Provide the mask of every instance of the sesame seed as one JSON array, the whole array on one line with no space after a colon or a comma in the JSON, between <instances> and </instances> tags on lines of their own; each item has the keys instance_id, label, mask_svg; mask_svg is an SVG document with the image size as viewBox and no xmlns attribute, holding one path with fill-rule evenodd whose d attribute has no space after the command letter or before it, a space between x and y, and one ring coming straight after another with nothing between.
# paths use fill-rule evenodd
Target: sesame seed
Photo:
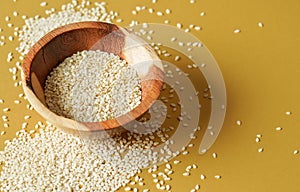
<instances>
[{"instance_id":1,"label":"sesame seed","mask_svg":"<svg viewBox=\"0 0 300 192\"><path fill-rule=\"evenodd\" d=\"M207 177L203 174L201 174L200 177L201 180L205 180L206 178Z\"/></svg>"},{"instance_id":2,"label":"sesame seed","mask_svg":"<svg viewBox=\"0 0 300 192\"><path fill-rule=\"evenodd\" d=\"M10 17L9 16L5 16L5 21L8 21L6 22L10 21Z\"/></svg>"},{"instance_id":3,"label":"sesame seed","mask_svg":"<svg viewBox=\"0 0 300 192\"><path fill-rule=\"evenodd\" d=\"M200 15L201 16L205 16L207 14L205 12L201 12Z\"/></svg>"},{"instance_id":4,"label":"sesame seed","mask_svg":"<svg viewBox=\"0 0 300 192\"><path fill-rule=\"evenodd\" d=\"M258 22L258 26L261 28L265 27L263 26L265 25L261 22Z\"/></svg>"},{"instance_id":5,"label":"sesame seed","mask_svg":"<svg viewBox=\"0 0 300 192\"><path fill-rule=\"evenodd\" d=\"M242 121L241 120L237 120L236 123L236 124L240 126L241 124L242 126Z\"/></svg>"},{"instance_id":6,"label":"sesame seed","mask_svg":"<svg viewBox=\"0 0 300 192\"><path fill-rule=\"evenodd\" d=\"M262 134L257 134L256 136L259 138L263 137L262 136Z\"/></svg>"},{"instance_id":7,"label":"sesame seed","mask_svg":"<svg viewBox=\"0 0 300 192\"><path fill-rule=\"evenodd\" d=\"M212 153L212 157L215 158L217 158L217 154L216 153Z\"/></svg>"},{"instance_id":8,"label":"sesame seed","mask_svg":"<svg viewBox=\"0 0 300 192\"><path fill-rule=\"evenodd\" d=\"M163 13L160 11L159 10L156 14L158 15L156 16L163 16Z\"/></svg>"},{"instance_id":9,"label":"sesame seed","mask_svg":"<svg viewBox=\"0 0 300 192\"><path fill-rule=\"evenodd\" d=\"M30 119L32 117L29 115L25 115L24 118L26 120Z\"/></svg>"},{"instance_id":10,"label":"sesame seed","mask_svg":"<svg viewBox=\"0 0 300 192\"><path fill-rule=\"evenodd\" d=\"M192 4L193 4L197 1L195 0L190 0L189 2Z\"/></svg>"},{"instance_id":11,"label":"sesame seed","mask_svg":"<svg viewBox=\"0 0 300 192\"><path fill-rule=\"evenodd\" d=\"M178 164L182 161L176 160L174 160L173 162L174 164Z\"/></svg>"},{"instance_id":12,"label":"sesame seed","mask_svg":"<svg viewBox=\"0 0 300 192\"><path fill-rule=\"evenodd\" d=\"M258 138L255 139L256 143L260 142L260 138L256 137Z\"/></svg>"},{"instance_id":13,"label":"sesame seed","mask_svg":"<svg viewBox=\"0 0 300 192\"><path fill-rule=\"evenodd\" d=\"M41 1L40 6L43 7L47 6L47 2L42 2Z\"/></svg>"},{"instance_id":14,"label":"sesame seed","mask_svg":"<svg viewBox=\"0 0 300 192\"><path fill-rule=\"evenodd\" d=\"M171 14L171 10L167 8L165 11L166 14Z\"/></svg>"},{"instance_id":15,"label":"sesame seed","mask_svg":"<svg viewBox=\"0 0 300 192\"><path fill-rule=\"evenodd\" d=\"M182 24L180 23L178 23L176 24L177 28L181 29L182 28Z\"/></svg>"},{"instance_id":16,"label":"sesame seed","mask_svg":"<svg viewBox=\"0 0 300 192\"><path fill-rule=\"evenodd\" d=\"M288 111L284 113L287 115L291 115L293 113L289 111Z\"/></svg>"},{"instance_id":17,"label":"sesame seed","mask_svg":"<svg viewBox=\"0 0 300 192\"><path fill-rule=\"evenodd\" d=\"M277 131L281 131L282 129L282 127L276 127L275 130Z\"/></svg>"},{"instance_id":18,"label":"sesame seed","mask_svg":"<svg viewBox=\"0 0 300 192\"><path fill-rule=\"evenodd\" d=\"M299 150L294 150L293 154L295 155L299 153Z\"/></svg>"},{"instance_id":19,"label":"sesame seed","mask_svg":"<svg viewBox=\"0 0 300 192\"><path fill-rule=\"evenodd\" d=\"M215 175L214 177L217 179L221 179L221 175Z\"/></svg>"},{"instance_id":20,"label":"sesame seed","mask_svg":"<svg viewBox=\"0 0 300 192\"><path fill-rule=\"evenodd\" d=\"M2 136L6 134L6 131L1 131L0 134Z\"/></svg>"},{"instance_id":21,"label":"sesame seed","mask_svg":"<svg viewBox=\"0 0 300 192\"><path fill-rule=\"evenodd\" d=\"M132 14L135 15L137 15L137 11L136 10L132 10Z\"/></svg>"},{"instance_id":22,"label":"sesame seed","mask_svg":"<svg viewBox=\"0 0 300 192\"><path fill-rule=\"evenodd\" d=\"M13 11L13 16L16 16L14 17L18 16L18 12L17 11Z\"/></svg>"},{"instance_id":23,"label":"sesame seed","mask_svg":"<svg viewBox=\"0 0 300 192\"><path fill-rule=\"evenodd\" d=\"M9 125L8 123L4 123L3 125L6 129L7 127L8 129Z\"/></svg>"},{"instance_id":24,"label":"sesame seed","mask_svg":"<svg viewBox=\"0 0 300 192\"><path fill-rule=\"evenodd\" d=\"M10 110L10 108L3 108L3 112L9 112Z\"/></svg>"},{"instance_id":25,"label":"sesame seed","mask_svg":"<svg viewBox=\"0 0 300 192\"><path fill-rule=\"evenodd\" d=\"M0 99L0 103L3 104L4 102L4 100L2 99Z\"/></svg>"},{"instance_id":26,"label":"sesame seed","mask_svg":"<svg viewBox=\"0 0 300 192\"><path fill-rule=\"evenodd\" d=\"M181 175L186 176L190 176L190 173L189 172L185 172Z\"/></svg>"},{"instance_id":27,"label":"sesame seed","mask_svg":"<svg viewBox=\"0 0 300 192\"><path fill-rule=\"evenodd\" d=\"M200 26L196 26L193 28L197 31L201 30L201 27Z\"/></svg>"},{"instance_id":28,"label":"sesame seed","mask_svg":"<svg viewBox=\"0 0 300 192\"><path fill-rule=\"evenodd\" d=\"M132 189L132 188L128 186L123 189L126 191L131 191Z\"/></svg>"},{"instance_id":29,"label":"sesame seed","mask_svg":"<svg viewBox=\"0 0 300 192\"><path fill-rule=\"evenodd\" d=\"M258 151L260 153L264 151L264 148L259 148Z\"/></svg>"},{"instance_id":30,"label":"sesame seed","mask_svg":"<svg viewBox=\"0 0 300 192\"><path fill-rule=\"evenodd\" d=\"M175 56L175 59L173 60L178 61L182 58L179 56Z\"/></svg>"},{"instance_id":31,"label":"sesame seed","mask_svg":"<svg viewBox=\"0 0 300 192\"><path fill-rule=\"evenodd\" d=\"M241 30L239 29L235 29L233 32L236 34L241 32Z\"/></svg>"},{"instance_id":32,"label":"sesame seed","mask_svg":"<svg viewBox=\"0 0 300 192\"><path fill-rule=\"evenodd\" d=\"M154 11L154 9L152 8L150 8L148 9L149 13L153 13Z\"/></svg>"}]
</instances>

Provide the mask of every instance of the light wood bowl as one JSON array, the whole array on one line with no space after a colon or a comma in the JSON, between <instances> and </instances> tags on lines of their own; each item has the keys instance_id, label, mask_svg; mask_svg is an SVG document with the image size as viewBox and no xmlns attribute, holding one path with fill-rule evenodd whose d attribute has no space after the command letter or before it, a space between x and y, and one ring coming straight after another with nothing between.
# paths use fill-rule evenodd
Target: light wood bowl
<instances>
[{"instance_id":1,"label":"light wood bowl","mask_svg":"<svg viewBox=\"0 0 300 192\"><path fill-rule=\"evenodd\" d=\"M151 47L142 41L130 32L113 24L98 22L81 22L70 24L56 29L47 34L42 38L31 48L24 61L22 66L23 70L22 77L24 91L29 101L37 112L48 121L57 127L69 132L79 131L88 132L115 130L137 118L146 112L154 101L158 98L163 84L163 77L164 75L161 62ZM66 58L79 51L84 50L101 50L119 55L122 59L126 60L128 64L136 69L141 80L141 85L142 97L141 102L138 106L128 113L114 119L110 119L102 122L80 122L60 116L49 110L45 102L44 89L44 84L48 74L59 64Z\"/></svg>"}]
</instances>

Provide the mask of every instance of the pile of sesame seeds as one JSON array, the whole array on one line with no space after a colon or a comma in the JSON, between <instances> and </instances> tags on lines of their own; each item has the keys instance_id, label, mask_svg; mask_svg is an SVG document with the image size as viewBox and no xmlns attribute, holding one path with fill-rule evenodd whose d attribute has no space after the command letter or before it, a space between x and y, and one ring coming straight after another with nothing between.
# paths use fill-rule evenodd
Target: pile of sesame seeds
<instances>
[{"instance_id":1,"label":"pile of sesame seeds","mask_svg":"<svg viewBox=\"0 0 300 192\"><path fill-rule=\"evenodd\" d=\"M90 50L79 52L67 58L60 64L48 75L45 85L45 99L49 109L58 114L81 122L99 122L115 118L127 113L139 105L141 100L141 89L140 80L135 69L129 66L126 61L111 53L103 52L99 50L95 51Z\"/></svg>"},{"instance_id":2,"label":"pile of sesame seeds","mask_svg":"<svg viewBox=\"0 0 300 192\"><path fill-rule=\"evenodd\" d=\"M4 163L3 169L0 176L0 191L47 191L51 190L62 191L114 191L122 186L125 186L129 181L130 177L134 176L142 168L149 166L150 162L155 160L156 157L149 148L149 144L141 141L137 144L127 142L120 144L120 140L125 141L119 135L112 139L96 139L83 141L80 137L73 136L62 132L58 130L49 123L33 136L24 130L17 132L17 137L10 141L6 141L6 146L4 150L0 152L0 163Z\"/></svg>"}]
</instances>

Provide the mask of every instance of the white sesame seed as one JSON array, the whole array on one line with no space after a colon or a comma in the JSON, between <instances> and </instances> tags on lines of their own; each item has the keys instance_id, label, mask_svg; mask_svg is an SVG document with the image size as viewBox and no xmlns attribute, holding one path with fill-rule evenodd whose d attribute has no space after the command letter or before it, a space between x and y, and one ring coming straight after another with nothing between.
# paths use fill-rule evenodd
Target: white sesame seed
<instances>
[{"instance_id":1,"label":"white sesame seed","mask_svg":"<svg viewBox=\"0 0 300 192\"><path fill-rule=\"evenodd\" d=\"M2 99L0 99L0 103L3 104L4 102L4 100Z\"/></svg>"},{"instance_id":2,"label":"white sesame seed","mask_svg":"<svg viewBox=\"0 0 300 192\"><path fill-rule=\"evenodd\" d=\"M47 2L42 2L41 1L40 6L43 7L47 6Z\"/></svg>"},{"instance_id":3,"label":"white sesame seed","mask_svg":"<svg viewBox=\"0 0 300 192\"><path fill-rule=\"evenodd\" d=\"M256 137L258 138L255 139L256 143L260 142L260 138Z\"/></svg>"},{"instance_id":4,"label":"white sesame seed","mask_svg":"<svg viewBox=\"0 0 300 192\"><path fill-rule=\"evenodd\" d=\"M176 24L177 28L181 29L182 28L182 24L180 23L178 23Z\"/></svg>"},{"instance_id":5,"label":"white sesame seed","mask_svg":"<svg viewBox=\"0 0 300 192\"><path fill-rule=\"evenodd\" d=\"M173 60L178 61L182 58L179 56L175 56L175 59Z\"/></svg>"},{"instance_id":6,"label":"white sesame seed","mask_svg":"<svg viewBox=\"0 0 300 192\"><path fill-rule=\"evenodd\" d=\"M236 123L236 124L240 126L241 124L242 126L242 121L241 120L237 120Z\"/></svg>"},{"instance_id":7,"label":"white sesame seed","mask_svg":"<svg viewBox=\"0 0 300 192\"><path fill-rule=\"evenodd\" d=\"M19 100L14 100L15 105L16 104L20 104L22 102Z\"/></svg>"},{"instance_id":8,"label":"white sesame seed","mask_svg":"<svg viewBox=\"0 0 300 192\"><path fill-rule=\"evenodd\" d=\"M201 16L205 16L207 14L205 12L201 12L200 15Z\"/></svg>"},{"instance_id":9,"label":"white sesame seed","mask_svg":"<svg viewBox=\"0 0 300 192\"><path fill-rule=\"evenodd\" d=\"M176 160L174 160L173 162L174 164L178 164L182 161Z\"/></svg>"},{"instance_id":10,"label":"white sesame seed","mask_svg":"<svg viewBox=\"0 0 300 192\"><path fill-rule=\"evenodd\" d=\"M264 151L264 148L259 148L258 151L260 153Z\"/></svg>"},{"instance_id":11,"label":"white sesame seed","mask_svg":"<svg viewBox=\"0 0 300 192\"><path fill-rule=\"evenodd\" d=\"M3 125L6 129L7 127L8 129L9 125L8 123L4 123Z\"/></svg>"},{"instance_id":12,"label":"white sesame seed","mask_svg":"<svg viewBox=\"0 0 300 192\"><path fill-rule=\"evenodd\" d=\"M153 13L154 11L154 9L152 8L150 8L148 9L149 13Z\"/></svg>"},{"instance_id":13,"label":"white sesame seed","mask_svg":"<svg viewBox=\"0 0 300 192\"><path fill-rule=\"evenodd\" d=\"M1 131L0 134L2 136L6 134L6 131Z\"/></svg>"},{"instance_id":14,"label":"white sesame seed","mask_svg":"<svg viewBox=\"0 0 300 192\"><path fill-rule=\"evenodd\" d=\"M193 4L197 1L195 0L190 0L189 2L192 4Z\"/></svg>"},{"instance_id":15,"label":"white sesame seed","mask_svg":"<svg viewBox=\"0 0 300 192\"><path fill-rule=\"evenodd\" d=\"M195 189L195 190L199 190L200 189L200 185L198 184L196 184Z\"/></svg>"},{"instance_id":16,"label":"white sesame seed","mask_svg":"<svg viewBox=\"0 0 300 192\"><path fill-rule=\"evenodd\" d=\"M221 175L215 175L214 177L217 179L221 179Z\"/></svg>"},{"instance_id":17,"label":"white sesame seed","mask_svg":"<svg viewBox=\"0 0 300 192\"><path fill-rule=\"evenodd\" d=\"M299 153L299 150L294 150L293 154L295 155Z\"/></svg>"},{"instance_id":18,"label":"white sesame seed","mask_svg":"<svg viewBox=\"0 0 300 192\"><path fill-rule=\"evenodd\" d=\"M197 31L201 30L201 27L200 26L196 26L193 28Z\"/></svg>"},{"instance_id":19,"label":"white sesame seed","mask_svg":"<svg viewBox=\"0 0 300 192\"><path fill-rule=\"evenodd\" d=\"M235 29L233 32L236 34L241 32L241 30L239 29Z\"/></svg>"},{"instance_id":20,"label":"white sesame seed","mask_svg":"<svg viewBox=\"0 0 300 192\"><path fill-rule=\"evenodd\" d=\"M30 119L32 117L29 115L25 115L24 118L26 120Z\"/></svg>"},{"instance_id":21,"label":"white sesame seed","mask_svg":"<svg viewBox=\"0 0 300 192\"><path fill-rule=\"evenodd\" d=\"M8 23L7 25L9 28L13 27L13 24L12 23Z\"/></svg>"},{"instance_id":22,"label":"white sesame seed","mask_svg":"<svg viewBox=\"0 0 300 192\"><path fill-rule=\"evenodd\" d=\"M190 173L189 172L185 172L181 175L186 176L190 176Z\"/></svg>"},{"instance_id":23,"label":"white sesame seed","mask_svg":"<svg viewBox=\"0 0 300 192\"><path fill-rule=\"evenodd\" d=\"M27 127L28 123L27 122L23 122L25 123L22 123L22 129L25 129Z\"/></svg>"},{"instance_id":24,"label":"white sesame seed","mask_svg":"<svg viewBox=\"0 0 300 192\"><path fill-rule=\"evenodd\" d=\"M152 0L153 5L154 4L157 3L157 0Z\"/></svg>"},{"instance_id":25,"label":"white sesame seed","mask_svg":"<svg viewBox=\"0 0 300 192\"><path fill-rule=\"evenodd\" d=\"M163 13L160 11L159 10L156 14L158 15L156 16L163 16Z\"/></svg>"},{"instance_id":26,"label":"white sesame seed","mask_svg":"<svg viewBox=\"0 0 300 192\"><path fill-rule=\"evenodd\" d=\"M216 153L212 153L212 157L215 158L217 158L217 154Z\"/></svg>"},{"instance_id":27,"label":"white sesame seed","mask_svg":"<svg viewBox=\"0 0 300 192\"><path fill-rule=\"evenodd\" d=\"M257 134L256 136L259 138L263 137L262 136L262 134Z\"/></svg>"},{"instance_id":28,"label":"white sesame seed","mask_svg":"<svg viewBox=\"0 0 300 192\"><path fill-rule=\"evenodd\" d=\"M165 11L166 14L171 14L171 10L167 8Z\"/></svg>"},{"instance_id":29,"label":"white sesame seed","mask_svg":"<svg viewBox=\"0 0 300 192\"><path fill-rule=\"evenodd\" d=\"M5 21L8 21L6 22L10 21L10 17L9 16L5 16Z\"/></svg>"},{"instance_id":30,"label":"white sesame seed","mask_svg":"<svg viewBox=\"0 0 300 192\"><path fill-rule=\"evenodd\" d=\"M293 112L288 111L284 114L289 115L293 114L291 113Z\"/></svg>"},{"instance_id":31,"label":"white sesame seed","mask_svg":"<svg viewBox=\"0 0 300 192\"><path fill-rule=\"evenodd\" d=\"M206 177L203 173L202 175L201 173L200 178L202 180L206 179Z\"/></svg>"},{"instance_id":32,"label":"white sesame seed","mask_svg":"<svg viewBox=\"0 0 300 192\"><path fill-rule=\"evenodd\" d=\"M132 188L128 186L123 189L126 191L131 191L132 189Z\"/></svg>"},{"instance_id":33,"label":"white sesame seed","mask_svg":"<svg viewBox=\"0 0 300 192\"><path fill-rule=\"evenodd\" d=\"M263 26L265 25L261 22L258 22L258 26L261 28L265 27Z\"/></svg>"},{"instance_id":34,"label":"white sesame seed","mask_svg":"<svg viewBox=\"0 0 300 192\"><path fill-rule=\"evenodd\" d=\"M277 131L281 131L282 129L282 127L276 127L275 130Z\"/></svg>"},{"instance_id":35,"label":"white sesame seed","mask_svg":"<svg viewBox=\"0 0 300 192\"><path fill-rule=\"evenodd\" d=\"M166 24L169 24L171 22L168 20L164 20L165 25Z\"/></svg>"},{"instance_id":36,"label":"white sesame seed","mask_svg":"<svg viewBox=\"0 0 300 192\"><path fill-rule=\"evenodd\" d=\"M3 108L3 112L9 112L10 110L10 108Z\"/></svg>"},{"instance_id":37,"label":"white sesame seed","mask_svg":"<svg viewBox=\"0 0 300 192\"><path fill-rule=\"evenodd\" d=\"M190 152L186 151L183 151L182 154L184 155L186 155Z\"/></svg>"},{"instance_id":38,"label":"white sesame seed","mask_svg":"<svg viewBox=\"0 0 300 192\"><path fill-rule=\"evenodd\" d=\"M137 15L137 11L136 10L132 10L132 14L135 15Z\"/></svg>"}]
</instances>

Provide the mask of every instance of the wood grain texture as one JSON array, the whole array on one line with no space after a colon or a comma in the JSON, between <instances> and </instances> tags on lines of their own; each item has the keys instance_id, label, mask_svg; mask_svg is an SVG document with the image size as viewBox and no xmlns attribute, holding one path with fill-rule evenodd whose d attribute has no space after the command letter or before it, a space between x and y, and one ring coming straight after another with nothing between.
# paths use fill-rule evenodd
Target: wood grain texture
<instances>
[{"instance_id":1,"label":"wood grain texture","mask_svg":"<svg viewBox=\"0 0 300 192\"><path fill-rule=\"evenodd\" d=\"M36 43L31 49L27 55L22 65L23 71L22 77L23 81L23 88L28 99L37 112L54 125L68 132L74 133L79 132L95 132L104 130L110 132L123 131L122 126L137 118L146 112L154 101L158 98L163 82L164 73L163 73L160 61L152 49L147 45L142 43L132 49L127 38L133 34L115 25L101 22L81 22L64 26L56 29L47 34ZM44 89L44 84L48 74L59 64L66 58L79 51L84 50L99 50L113 53L126 60L128 64L143 70L138 70L138 74L141 79L142 100L140 105L128 113L116 118L101 122L78 122L58 115L49 110L45 103ZM139 58L134 60L131 58Z\"/></svg>"}]
</instances>

